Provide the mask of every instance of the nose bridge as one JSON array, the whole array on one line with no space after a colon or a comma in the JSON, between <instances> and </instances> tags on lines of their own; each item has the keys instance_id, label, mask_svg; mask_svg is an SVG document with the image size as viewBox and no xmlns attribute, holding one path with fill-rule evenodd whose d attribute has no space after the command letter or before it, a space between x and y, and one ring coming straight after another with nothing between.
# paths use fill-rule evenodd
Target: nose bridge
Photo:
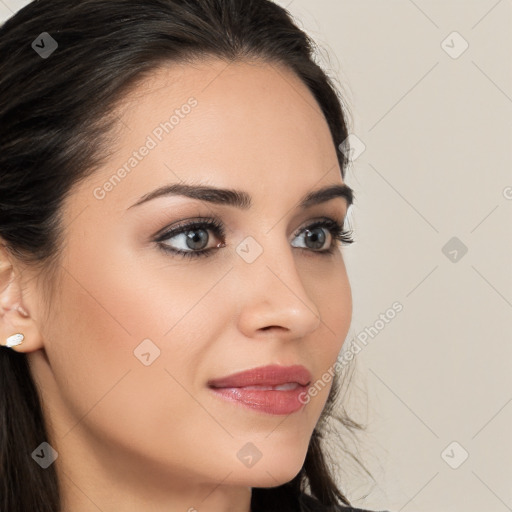
<instances>
[{"instance_id":1,"label":"nose bridge","mask_svg":"<svg viewBox=\"0 0 512 512\"><path fill-rule=\"evenodd\" d=\"M304 286L296 265L292 247L284 237L278 236L277 232L267 236L260 236L261 240L257 240L252 236L248 236L235 248L239 257L237 272L240 283L244 290L244 298L241 304L240 318L242 323L241 328L247 330L263 329L271 326L284 328L290 331L292 336L301 337L317 329L321 321L320 314L317 305L313 302Z\"/></svg>"}]
</instances>

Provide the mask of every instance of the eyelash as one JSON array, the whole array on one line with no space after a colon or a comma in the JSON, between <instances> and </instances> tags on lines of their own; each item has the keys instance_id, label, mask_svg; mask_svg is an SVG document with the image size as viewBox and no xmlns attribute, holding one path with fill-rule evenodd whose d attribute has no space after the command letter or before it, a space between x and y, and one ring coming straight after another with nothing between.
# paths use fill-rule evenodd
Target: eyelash
<instances>
[{"instance_id":1,"label":"eyelash","mask_svg":"<svg viewBox=\"0 0 512 512\"><path fill-rule=\"evenodd\" d=\"M219 238L224 239L225 235L225 229L222 223L215 219L207 219L203 221L195 220L178 226L160 235L155 241L160 249L166 253L170 253L187 258L193 258L205 256L209 256L216 248L184 251L172 248L161 242L180 234L201 229L214 231L216 235L220 235ZM322 251L310 250L311 252L326 256L332 255L339 246L338 241L343 245L347 245L354 242L351 231L345 230L339 222L330 218L324 218L298 230L294 234L295 237L307 230L312 230L318 227L325 227L331 234L333 241L330 248ZM301 247L296 247L299 249L308 250L307 248Z\"/></svg>"}]
</instances>

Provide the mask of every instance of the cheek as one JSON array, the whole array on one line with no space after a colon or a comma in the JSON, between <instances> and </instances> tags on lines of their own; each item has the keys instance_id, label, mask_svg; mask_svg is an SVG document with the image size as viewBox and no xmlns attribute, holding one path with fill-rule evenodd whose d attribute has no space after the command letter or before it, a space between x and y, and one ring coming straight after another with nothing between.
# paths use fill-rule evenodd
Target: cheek
<instances>
[{"instance_id":1,"label":"cheek","mask_svg":"<svg viewBox=\"0 0 512 512\"><path fill-rule=\"evenodd\" d=\"M63 281L61 291L62 299L52 319L52 338L48 346L48 355L61 398L66 419L62 429L64 434L74 427L66 441L72 442L73 438L86 430L95 439L126 451L131 451L168 462L170 455L177 464L184 464L187 456L187 443L183 442L183 432L188 432L192 438L199 438L205 423L204 412L193 398L197 391L197 366L201 358L200 334L201 324L190 322L186 314L201 295L195 293L189 298L178 295L174 304L169 300L171 286L137 286L138 281L134 273L105 272L88 275L75 269L73 277L67 275ZM158 298L167 304L164 308L157 308ZM86 291L79 283L87 284ZM177 445L175 439L182 439ZM206 313L199 308L201 315Z\"/></svg>"},{"instance_id":2,"label":"cheek","mask_svg":"<svg viewBox=\"0 0 512 512\"><path fill-rule=\"evenodd\" d=\"M158 373L140 362L148 359L141 354L149 351L152 360L161 344L159 337L164 329L168 330L172 319L171 311L181 312L176 304L168 304L167 317L163 318L153 301L154 291L150 285L139 278L143 273L143 269L115 257L108 259L90 250L91 243L75 254L70 255L65 268L49 324L47 353L56 379L64 396L69 397L68 406L73 409L76 416L81 418L105 393L114 393L113 388L121 385L121 381L137 379L136 372L142 369L148 370L146 387L155 386L158 379L167 383L162 367ZM147 342L143 345L144 351L134 352L144 339L154 340L155 346ZM137 386L133 391L137 396L138 390L144 395L144 386ZM108 247L104 254L117 256ZM145 403L150 402L152 394L147 393Z\"/></svg>"},{"instance_id":3,"label":"cheek","mask_svg":"<svg viewBox=\"0 0 512 512\"><path fill-rule=\"evenodd\" d=\"M171 389L174 395L171 399L161 398L167 405L183 400L190 404L190 396L179 388L179 381L189 388L198 384L198 375L203 375L201 364L217 331L226 326L230 312L224 305L225 294L216 285L229 270L229 266L208 267L208 272L196 264L197 271L183 271L184 265L155 252L143 259L136 250L129 249L118 240L104 236L101 252L94 250L99 244L91 242L70 246L57 304L53 309L55 313L50 321L53 331L50 336L53 340L48 349L50 358L60 362L56 365L57 377L77 400L76 407L85 414L90 406L119 380L124 379L115 389L121 388L126 380L140 379L130 392L148 413L161 411L161 403L150 404L156 390Z\"/></svg>"}]
</instances>

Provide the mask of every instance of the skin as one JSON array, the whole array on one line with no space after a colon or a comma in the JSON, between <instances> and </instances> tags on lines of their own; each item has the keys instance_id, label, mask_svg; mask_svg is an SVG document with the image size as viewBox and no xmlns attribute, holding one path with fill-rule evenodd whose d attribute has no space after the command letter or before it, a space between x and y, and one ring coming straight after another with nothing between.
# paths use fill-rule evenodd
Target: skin
<instances>
[{"instance_id":1,"label":"skin","mask_svg":"<svg viewBox=\"0 0 512 512\"><path fill-rule=\"evenodd\" d=\"M119 109L118 142L104 165L72 191L63 207L66 230L55 295L48 301L48 291L32 273L2 250L2 340L17 331L26 334L25 342L12 350L26 353L42 397L51 435L50 443L59 455L55 462L63 490L64 512L115 511L181 512L185 511L250 512L251 487L273 487L291 480L302 467L310 437L327 400L330 382L297 413L273 416L218 399L207 387L208 380L266 364L304 364L317 381L334 364L348 332L353 309L350 288L341 250L328 257L304 247L305 234L295 237L294 232L325 216L343 222L348 207L343 197L300 211L296 204L307 192L343 181L328 126L311 93L289 69L263 63L209 61L163 67L130 93ZM209 248L224 240L227 246L214 249L209 257L190 259L162 252L154 241L154 234L171 224L201 216L218 219L227 227L225 240L209 230ZM178 196L161 197L130 209L143 195L163 185L183 181L244 190L252 196L253 205L248 211ZM101 201L93 195L171 113L193 96L199 104ZM264 251L253 263L247 263L234 249L248 236L252 236ZM160 355L147 367L134 355L134 349L147 337L160 349ZM249 441L262 453L261 459L249 469L237 457L237 452ZM165 242L186 251L183 235ZM15 309L21 304L28 316Z\"/></svg>"}]
</instances>

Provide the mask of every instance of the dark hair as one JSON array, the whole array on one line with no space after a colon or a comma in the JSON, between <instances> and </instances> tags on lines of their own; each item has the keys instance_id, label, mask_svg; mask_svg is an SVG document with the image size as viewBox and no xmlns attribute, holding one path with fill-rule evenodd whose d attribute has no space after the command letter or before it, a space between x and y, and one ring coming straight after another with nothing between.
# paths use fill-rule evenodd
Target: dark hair
<instances>
[{"instance_id":1,"label":"dark hair","mask_svg":"<svg viewBox=\"0 0 512 512\"><path fill-rule=\"evenodd\" d=\"M0 240L8 251L21 262L39 269L50 286L51 276L57 270L65 218L61 219L61 205L75 184L91 175L108 155L108 139L117 124L114 109L132 88L160 66L170 62L187 62L211 56L228 61L253 59L287 66L305 83L321 107L336 147L348 137L342 99L328 76L315 61L314 42L295 25L289 13L269 0L35 0L5 22L0 29ZM42 470L30 455L38 445L49 438L39 391L31 375L26 355L6 348L0 348L0 509L7 511L56 512L60 510L59 484L54 465ZM325 506L350 503L335 482L327 463L328 453L322 445L325 420L330 417L339 388L336 373L327 402L311 438L303 467L292 481L274 488L253 488L252 510L307 510L298 506L298 496L305 490ZM46 59L38 54L32 44L44 30L59 43L57 50ZM342 406L337 419L350 432L364 427L349 418ZM343 152L336 151L343 177L347 163Z\"/></svg>"}]
</instances>

